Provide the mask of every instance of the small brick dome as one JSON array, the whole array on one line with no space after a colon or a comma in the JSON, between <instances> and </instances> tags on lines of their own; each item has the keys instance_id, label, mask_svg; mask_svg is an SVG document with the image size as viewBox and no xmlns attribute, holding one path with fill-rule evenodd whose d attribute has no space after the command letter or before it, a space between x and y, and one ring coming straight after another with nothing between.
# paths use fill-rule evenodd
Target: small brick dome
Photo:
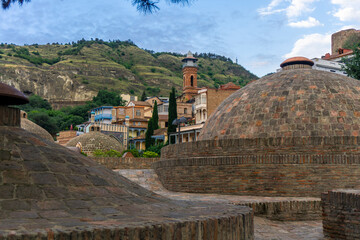
<instances>
[{"instance_id":1,"label":"small brick dome","mask_svg":"<svg viewBox=\"0 0 360 240\"><path fill-rule=\"evenodd\" d=\"M84 134L74 138L69 141L66 145L68 147L76 147L77 143L81 142L83 152L91 156L94 151L98 149L106 151L109 150L115 150L119 152L123 152L124 148L116 139L110 136L104 134L100 132L90 132L85 134Z\"/></svg>"},{"instance_id":2,"label":"small brick dome","mask_svg":"<svg viewBox=\"0 0 360 240\"><path fill-rule=\"evenodd\" d=\"M21 125L20 125L23 129L39 136L42 138L50 141L54 141L54 140L50 133L48 132L43 128L31 121L26 118L21 118Z\"/></svg>"},{"instance_id":3,"label":"small brick dome","mask_svg":"<svg viewBox=\"0 0 360 240\"><path fill-rule=\"evenodd\" d=\"M242 88L227 98L210 117L203 128L198 140L225 139L250 138L287 137L310 137L343 136L359 136L360 132L360 81L337 74L305 68L296 68L282 71L262 78Z\"/></svg>"}]
</instances>

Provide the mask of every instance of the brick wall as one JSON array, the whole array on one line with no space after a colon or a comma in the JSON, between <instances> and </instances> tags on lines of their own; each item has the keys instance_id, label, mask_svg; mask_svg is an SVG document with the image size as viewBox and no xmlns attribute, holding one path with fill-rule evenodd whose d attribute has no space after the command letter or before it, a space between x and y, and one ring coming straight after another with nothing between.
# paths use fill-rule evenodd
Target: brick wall
<instances>
[{"instance_id":1,"label":"brick wall","mask_svg":"<svg viewBox=\"0 0 360 240\"><path fill-rule=\"evenodd\" d=\"M60 145L66 145L66 143L67 143L72 139L76 137L77 137L77 131L70 130L68 131L62 131L60 132L58 137L57 138L58 141Z\"/></svg>"},{"instance_id":2,"label":"brick wall","mask_svg":"<svg viewBox=\"0 0 360 240\"><path fill-rule=\"evenodd\" d=\"M188 143L183 143L180 145L170 145L162 149L162 159L180 159L178 158L205 156L234 156L251 154L252 155L259 155L278 154L293 155L306 154L310 155L339 154L360 154L360 137L345 137L299 137L277 138L265 138L243 139L232 139L210 140L200 141Z\"/></svg>"},{"instance_id":3,"label":"brick wall","mask_svg":"<svg viewBox=\"0 0 360 240\"><path fill-rule=\"evenodd\" d=\"M207 91L207 117L208 117L216 110L220 103L221 103L229 96L233 93L237 91L237 90L229 90L214 89L208 88Z\"/></svg>"},{"instance_id":4,"label":"brick wall","mask_svg":"<svg viewBox=\"0 0 360 240\"><path fill-rule=\"evenodd\" d=\"M94 157L91 159L93 159L101 164L105 165L107 168L112 169L151 169L151 166L154 162L159 161L159 158L127 158L107 157Z\"/></svg>"},{"instance_id":5,"label":"brick wall","mask_svg":"<svg viewBox=\"0 0 360 240\"><path fill-rule=\"evenodd\" d=\"M323 228L324 236L330 239L360 239L360 190L343 190L336 190L327 192L322 194L323 223Z\"/></svg>"},{"instance_id":6,"label":"brick wall","mask_svg":"<svg viewBox=\"0 0 360 240\"><path fill-rule=\"evenodd\" d=\"M1 106L0 104L0 126L20 126L20 110L16 108L6 107L8 106Z\"/></svg>"},{"instance_id":7,"label":"brick wall","mask_svg":"<svg viewBox=\"0 0 360 240\"><path fill-rule=\"evenodd\" d=\"M359 137L308 137L310 138L248 139L238 139L207 141L202 141L172 145L163 148L161 161L154 163L154 168L165 188L172 191L203 193L213 193L243 195L268 196L320 197L321 193L336 188L351 188L360 186L360 158Z\"/></svg>"}]
</instances>

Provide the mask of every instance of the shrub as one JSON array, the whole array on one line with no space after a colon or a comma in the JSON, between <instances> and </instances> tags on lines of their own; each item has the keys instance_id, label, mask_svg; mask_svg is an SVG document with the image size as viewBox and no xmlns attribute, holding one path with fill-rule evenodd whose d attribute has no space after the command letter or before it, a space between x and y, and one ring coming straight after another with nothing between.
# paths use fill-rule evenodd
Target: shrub
<instances>
[{"instance_id":1,"label":"shrub","mask_svg":"<svg viewBox=\"0 0 360 240\"><path fill-rule=\"evenodd\" d=\"M142 157L147 158L155 158L160 156L156 153L151 151L145 151L142 156Z\"/></svg>"},{"instance_id":2,"label":"shrub","mask_svg":"<svg viewBox=\"0 0 360 240\"><path fill-rule=\"evenodd\" d=\"M96 149L93 153L94 156L99 157L121 157L122 155L121 153L115 150L111 149L107 151L104 151L100 149Z\"/></svg>"}]
</instances>

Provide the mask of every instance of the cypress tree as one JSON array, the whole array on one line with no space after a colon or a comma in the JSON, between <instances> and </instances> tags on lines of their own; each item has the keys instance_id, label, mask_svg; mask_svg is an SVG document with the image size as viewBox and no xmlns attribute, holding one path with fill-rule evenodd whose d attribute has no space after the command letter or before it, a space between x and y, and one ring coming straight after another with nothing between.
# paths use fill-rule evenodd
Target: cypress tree
<instances>
[{"instance_id":1,"label":"cypress tree","mask_svg":"<svg viewBox=\"0 0 360 240\"><path fill-rule=\"evenodd\" d=\"M157 105L157 101L155 101L153 109L152 118L153 126L153 130L155 130L159 129L159 125L158 123L159 119Z\"/></svg>"},{"instance_id":2,"label":"cypress tree","mask_svg":"<svg viewBox=\"0 0 360 240\"><path fill-rule=\"evenodd\" d=\"M172 91L170 94L169 102L168 117L168 136L170 136L170 133L176 132L176 126L174 125L172 125L172 123L177 117L177 108L175 92L175 88L173 86ZM172 143L174 143L174 140L171 140L169 137L169 142Z\"/></svg>"},{"instance_id":3,"label":"cypress tree","mask_svg":"<svg viewBox=\"0 0 360 240\"><path fill-rule=\"evenodd\" d=\"M145 135L145 143L146 149L153 145L154 141L155 140L151 137L154 133L153 124L153 119L151 118L148 123L148 127L146 132Z\"/></svg>"},{"instance_id":4,"label":"cypress tree","mask_svg":"<svg viewBox=\"0 0 360 240\"><path fill-rule=\"evenodd\" d=\"M141 97L141 101L145 101L147 97L146 94L145 90L144 90Z\"/></svg>"}]
</instances>

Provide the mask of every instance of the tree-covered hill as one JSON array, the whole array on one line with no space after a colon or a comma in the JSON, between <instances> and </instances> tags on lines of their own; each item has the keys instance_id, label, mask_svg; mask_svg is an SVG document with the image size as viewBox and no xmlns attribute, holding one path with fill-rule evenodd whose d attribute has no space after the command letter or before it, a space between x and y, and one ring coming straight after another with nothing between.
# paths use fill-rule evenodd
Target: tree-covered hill
<instances>
[{"instance_id":1,"label":"tree-covered hill","mask_svg":"<svg viewBox=\"0 0 360 240\"><path fill-rule=\"evenodd\" d=\"M52 104L61 106L84 103L96 95L99 90L104 89L117 92L134 94L140 96L144 89L148 95L159 95L168 96L173 86L180 92L182 88L182 64L181 59L185 56L175 53L157 53L150 50L143 50L130 41L105 41L96 39L91 41L81 40L75 43L61 44L54 43L43 45L36 44L24 46L19 46L4 43L0 45L0 81L13 85L24 92L36 94L46 99ZM199 60L198 83L199 87L213 87L230 82L243 86L257 77L239 65L235 64L229 58L209 53L194 54Z\"/></svg>"}]
</instances>

